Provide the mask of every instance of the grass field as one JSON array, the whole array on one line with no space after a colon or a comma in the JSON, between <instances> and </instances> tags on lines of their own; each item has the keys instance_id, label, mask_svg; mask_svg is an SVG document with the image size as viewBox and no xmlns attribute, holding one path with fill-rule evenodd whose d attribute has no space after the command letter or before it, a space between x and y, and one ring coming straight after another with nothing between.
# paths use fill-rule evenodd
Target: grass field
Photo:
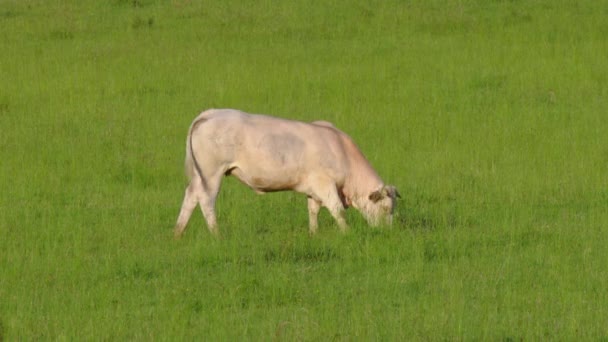
<instances>
[{"instance_id":1,"label":"grass field","mask_svg":"<svg viewBox=\"0 0 608 342\"><path fill-rule=\"evenodd\" d=\"M95 1L0 0L0 340L503 340L608 340L608 20L608 5L602 1L416 1L253 1L125 0ZM287 192L258 196L232 178L225 181L217 204L221 239L211 237L197 209L182 240L173 242L172 231L186 184L183 168L186 132L191 121L201 110L227 107L303 120L327 119L351 135L386 182L397 186L402 196L393 228L368 228L358 213L349 210L350 233L341 235L327 211L321 213L319 235L309 238L305 196Z\"/></svg>"}]
</instances>

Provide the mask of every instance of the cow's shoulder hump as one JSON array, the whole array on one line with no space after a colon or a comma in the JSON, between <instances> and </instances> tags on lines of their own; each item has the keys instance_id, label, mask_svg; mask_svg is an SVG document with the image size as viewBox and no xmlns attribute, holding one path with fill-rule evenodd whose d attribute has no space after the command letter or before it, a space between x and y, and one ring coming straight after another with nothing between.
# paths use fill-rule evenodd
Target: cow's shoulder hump
<instances>
[{"instance_id":1,"label":"cow's shoulder hump","mask_svg":"<svg viewBox=\"0 0 608 342\"><path fill-rule=\"evenodd\" d=\"M310 123L317 126L327 127L335 129L337 129L331 122L322 120L317 120L319 121L314 121Z\"/></svg>"}]
</instances>

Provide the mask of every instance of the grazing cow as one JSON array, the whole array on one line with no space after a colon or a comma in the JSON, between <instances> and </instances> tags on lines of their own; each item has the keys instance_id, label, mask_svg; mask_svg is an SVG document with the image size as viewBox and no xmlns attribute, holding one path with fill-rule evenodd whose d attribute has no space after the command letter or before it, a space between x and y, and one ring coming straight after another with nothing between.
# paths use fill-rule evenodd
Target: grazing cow
<instances>
[{"instance_id":1,"label":"grazing cow","mask_svg":"<svg viewBox=\"0 0 608 342\"><path fill-rule=\"evenodd\" d=\"M344 217L344 209L352 206L360 211L371 225L377 225L383 221L390 224L398 192L393 186L385 185L350 137L328 122L320 121L308 123L260 115L255 115L232 109L210 109L200 114L191 124L186 145L186 173L190 180L174 231L176 238L181 236L197 203L201 208L211 233L218 234L215 210L215 203L223 176L233 175L258 193L291 190L308 195L309 229L312 235L318 228L317 217L321 206L326 207L337 222L341 231L348 229Z\"/></svg>"}]
</instances>

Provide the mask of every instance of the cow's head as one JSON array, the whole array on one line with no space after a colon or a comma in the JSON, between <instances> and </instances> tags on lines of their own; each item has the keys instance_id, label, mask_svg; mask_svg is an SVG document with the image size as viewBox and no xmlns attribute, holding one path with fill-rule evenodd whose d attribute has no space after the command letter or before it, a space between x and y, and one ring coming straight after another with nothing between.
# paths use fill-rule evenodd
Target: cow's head
<instances>
[{"instance_id":1,"label":"cow's head","mask_svg":"<svg viewBox=\"0 0 608 342\"><path fill-rule=\"evenodd\" d=\"M368 222L372 226L376 226L383 223L392 224L393 215L396 199L401 197L395 187L390 185L385 185L369 194L365 208L363 212Z\"/></svg>"}]
</instances>

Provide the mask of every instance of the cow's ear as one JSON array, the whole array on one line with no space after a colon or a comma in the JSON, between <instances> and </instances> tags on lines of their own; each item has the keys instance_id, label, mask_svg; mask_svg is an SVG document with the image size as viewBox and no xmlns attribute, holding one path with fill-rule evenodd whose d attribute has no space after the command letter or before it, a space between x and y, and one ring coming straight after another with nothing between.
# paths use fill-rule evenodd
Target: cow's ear
<instances>
[{"instance_id":1,"label":"cow's ear","mask_svg":"<svg viewBox=\"0 0 608 342\"><path fill-rule=\"evenodd\" d=\"M373 202L375 203L382 199L384 195L383 194L383 190L385 189L380 189L371 193L368 198Z\"/></svg>"},{"instance_id":2,"label":"cow's ear","mask_svg":"<svg viewBox=\"0 0 608 342\"><path fill-rule=\"evenodd\" d=\"M401 198L401 196L397 190L395 186L389 185L382 189L386 191L386 195L391 197L394 198Z\"/></svg>"}]
</instances>

